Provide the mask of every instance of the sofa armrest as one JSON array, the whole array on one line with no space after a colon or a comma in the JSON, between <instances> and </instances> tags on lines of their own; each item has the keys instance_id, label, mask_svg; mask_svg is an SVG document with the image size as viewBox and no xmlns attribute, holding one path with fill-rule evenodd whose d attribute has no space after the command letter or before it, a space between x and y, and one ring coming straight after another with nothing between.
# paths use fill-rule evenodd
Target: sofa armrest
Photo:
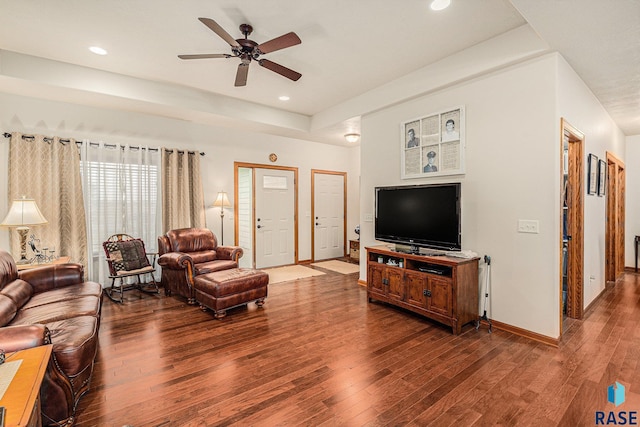
<instances>
[{"instance_id":1,"label":"sofa armrest","mask_svg":"<svg viewBox=\"0 0 640 427\"><path fill-rule=\"evenodd\" d=\"M8 326L0 328L0 348L6 352L12 352L44 345L51 343L49 330L43 324L30 325Z\"/></svg>"},{"instance_id":2,"label":"sofa armrest","mask_svg":"<svg viewBox=\"0 0 640 427\"><path fill-rule=\"evenodd\" d=\"M217 259L230 260L234 260L232 261L237 262L243 255L243 249L239 246L216 246L216 253Z\"/></svg>"},{"instance_id":3,"label":"sofa armrest","mask_svg":"<svg viewBox=\"0 0 640 427\"><path fill-rule=\"evenodd\" d=\"M84 267L80 264L68 263L70 264L61 264L48 266L20 271L18 277L27 282L34 288L34 293L39 293L58 288L79 284L84 282Z\"/></svg>"}]
</instances>

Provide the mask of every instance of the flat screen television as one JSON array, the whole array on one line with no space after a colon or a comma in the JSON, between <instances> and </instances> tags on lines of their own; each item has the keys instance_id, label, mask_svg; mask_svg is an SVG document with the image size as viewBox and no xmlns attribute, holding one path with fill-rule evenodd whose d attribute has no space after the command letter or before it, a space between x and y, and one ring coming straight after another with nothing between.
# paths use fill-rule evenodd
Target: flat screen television
<instances>
[{"instance_id":1,"label":"flat screen television","mask_svg":"<svg viewBox=\"0 0 640 427\"><path fill-rule=\"evenodd\" d=\"M375 239L387 242L410 246L410 251L417 253L420 247L451 251L461 251L461 208L460 204L461 184L457 183L409 186L375 187Z\"/></svg>"}]
</instances>

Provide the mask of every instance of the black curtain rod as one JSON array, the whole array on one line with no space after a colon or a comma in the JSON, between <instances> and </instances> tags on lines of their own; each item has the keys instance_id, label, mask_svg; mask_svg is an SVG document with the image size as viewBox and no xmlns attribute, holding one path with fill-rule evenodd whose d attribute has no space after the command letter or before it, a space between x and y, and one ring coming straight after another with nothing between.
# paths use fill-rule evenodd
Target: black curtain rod
<instances>
[{"instance_id":1,"label":"black curtain rod","mask_svg":"<svg viewBox=\"0 0 640 427\"><path fill-rule=\"evenodd\" d=\"M135 150L140 150L159 151L159 148L148 148L136 146L129 146L130 149ZM32 135L21 135L22 139L28 140L32 140L36 137ZM104 144L105 147L110 148L115 148L118 146L114 144ZM69 139L60 139L59 141L64 144L71 142ZM44 137L44 141L49 143L53 141L53 138ZM3 135L6 138L10 138L12 134L4 132ZM87 143L91 146L99 146L99 144L92 142ZM84 141L76 141L76 145L82 145ZM166 152L172 153L175 150L171 149L165 149ZM194 154L197 152L191 151L186 152L190 154ZM205 156L205 152L200 152L200 156ZM184 150L178 150L177 153L184 153Z\"/></svg>"}]
</instances>

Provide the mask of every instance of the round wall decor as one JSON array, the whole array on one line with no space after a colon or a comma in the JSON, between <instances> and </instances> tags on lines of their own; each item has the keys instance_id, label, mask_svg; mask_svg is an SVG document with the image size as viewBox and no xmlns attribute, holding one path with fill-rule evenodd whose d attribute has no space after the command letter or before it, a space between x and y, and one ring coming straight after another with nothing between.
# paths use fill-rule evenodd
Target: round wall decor
<instances>
[{"instance_id":1,"label":"round wall decor","mask_svg":"<svg viewBox=\"0 0 640 427\"><path fill-rule=\"evenodd\" d=\"M276 154L275 153L271 153L270 155L269 153L269 160L272 162L276 162L278 158Z\"/></svg>"}]
</instances>

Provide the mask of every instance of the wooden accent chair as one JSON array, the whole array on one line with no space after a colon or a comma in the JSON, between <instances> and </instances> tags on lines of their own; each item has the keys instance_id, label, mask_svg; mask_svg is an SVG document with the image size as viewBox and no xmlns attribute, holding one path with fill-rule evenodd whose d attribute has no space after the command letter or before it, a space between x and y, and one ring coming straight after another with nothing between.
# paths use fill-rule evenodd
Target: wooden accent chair
<instances>
[{"instance_id":1,"label":"wooden accent chair","mask_svg":"<svg viewBox=\"0 0 640 427\"><path fill-rule=\"evenodd\" d=\"M134 289L149 293L159 293L159 289L154 277L155 267L155 258L157 254L146 252L144 243L141 239L133 237L127 234L114 234L107 239L103 244L109 268L109 278L112 280L110 288L105 289L105 292L110 299L116 302L123 303L123 291ZM149 274L150 282L143 282L141 276ZM127 283L127 279L132 277L136 278L134 283ZM114 298L114 291L119 291L119 298ZM149 261L149 257L153 260L151 264ZM119 286L116 286L116 281L119 281Z\"/></svg>"}]
</instances>

